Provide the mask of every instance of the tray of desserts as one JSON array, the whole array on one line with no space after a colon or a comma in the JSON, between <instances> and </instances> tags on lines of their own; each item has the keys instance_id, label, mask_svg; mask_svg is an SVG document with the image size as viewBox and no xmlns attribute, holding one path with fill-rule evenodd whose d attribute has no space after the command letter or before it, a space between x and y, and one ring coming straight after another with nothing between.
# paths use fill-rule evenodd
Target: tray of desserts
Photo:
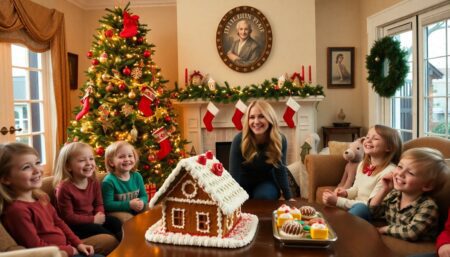
<instances>
[{"instance_id":1,"label":"tray of desserts","mask_svg":"<svg viewBox=\"0 0 450 257\"><path fill-rule=\"evenodd\" d=\"M284 204L273 212L272 218L273 234L276 239L280 241L283 245L290 246L321 248L326 248L333 242L337 240L337 235L320 212L316 211L312 206L302 206L299 208L291 207Z\"/></svg>"}]
</instances>

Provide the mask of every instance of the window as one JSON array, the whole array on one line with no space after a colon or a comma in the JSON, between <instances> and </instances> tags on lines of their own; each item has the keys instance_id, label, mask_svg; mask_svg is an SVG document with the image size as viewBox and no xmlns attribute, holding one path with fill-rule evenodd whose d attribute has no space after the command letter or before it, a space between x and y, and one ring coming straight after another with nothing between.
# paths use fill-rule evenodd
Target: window
<instances>
[{"instance_id":1,"label":"window","mask_svg":"<svg viewBox=\"0 0 450 257\"><path fill-rule=\"evenodd\" d=\"M209 233L210 229L210 225L209 227L210 222L209 217L209 213L205 212L196 212L197 227L197 231L204 233Z\"/></svg>"},{"instance_id":2,"label":"window","mask_svg":"<svg viewBox=\"0 0 450 257\"><path fill-rule=\"evenodd\" d=\"M184 214L185 210L184 209L174 208L172 210L172 226L176 228L184 228L185 222L185 218Z\"/></svg>"},{"instance_id":3,"label":"window","mask_svg":"<svg viewBox=\"0 0 450 257\"><path fill-rule=\"evenodd\" d=\"M7 128L9 133L1 136L0 142L18 141L30 145L38 151L45 170L51 170L52 160L52 130L50 121L51 117L50 95L51 93L49 79L50 68L49 53L36 53L21 45L16 44L0 43L0 54L3 63L0 67L0 76L3 77L0 81L0 90L2 90L2 94L0 94L0 101L5 111L3 115L0 115L0 126Z\"/></svg>"},{"instance_id":4,"label":"window","mask_svg":"<svg viewBox=\"0 0 450 257\"><path fill-rule=\"evenodd\" d=\"M450 4L438 7L428 6L426 2L412 1L406 2L397 8L387 10L385 16L374 17L374 21L368 20L368 29L375 24L377 19L379 23L378 30L378 36L372 34L373 39L385 36L390 36L399 41L403 49L407 50L409 70L405 83L391 99L380 99L381 104L377 107L382 116L378 119L372 120L371 124L381 122L398 130L405 141L422 136L437 136L450 138L450 130L449 126L450 110L449 102L450 94L449 75L448 75L450 56ZM388 20L397 20L404 15L404 10L411 10L411 13L419 13L408 18L404 18L397 22L383 25ZM414 5L420 5L416 11Z\"/></svg>"}]
</instances>

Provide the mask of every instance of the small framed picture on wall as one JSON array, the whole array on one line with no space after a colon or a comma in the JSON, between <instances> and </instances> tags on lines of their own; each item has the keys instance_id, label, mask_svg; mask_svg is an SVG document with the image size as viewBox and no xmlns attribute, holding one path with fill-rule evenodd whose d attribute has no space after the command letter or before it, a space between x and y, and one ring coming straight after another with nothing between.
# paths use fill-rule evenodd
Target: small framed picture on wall
<instances>
[{"instance_id":1,"label":"small framed picture on wall","mask_svg":"<svg viewBox=\"0 0 450 257\"><path fill-rule=\"evenodd\" d=\"M327 52L327 82L328 88L354 88L354 47L328 47Z\"/></svg>"}]
</instances>

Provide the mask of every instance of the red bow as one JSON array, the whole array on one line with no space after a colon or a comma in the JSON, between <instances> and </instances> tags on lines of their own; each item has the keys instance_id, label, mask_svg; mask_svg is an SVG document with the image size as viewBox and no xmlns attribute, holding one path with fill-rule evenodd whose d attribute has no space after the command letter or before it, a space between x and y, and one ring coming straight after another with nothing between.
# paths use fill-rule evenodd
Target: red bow
<instances>
[{"instance_id":1,"label":"red bow","mask_svg":"<svg viewBox=\"0 0 450 257\"><path fill-rule=\"evenodd\" d=\"M367 175L367 176L371 176L374 171L376 168L377 167L370 164L369 165L365 165L363 168L363 173Z\"/></svg>"}]
</instances>

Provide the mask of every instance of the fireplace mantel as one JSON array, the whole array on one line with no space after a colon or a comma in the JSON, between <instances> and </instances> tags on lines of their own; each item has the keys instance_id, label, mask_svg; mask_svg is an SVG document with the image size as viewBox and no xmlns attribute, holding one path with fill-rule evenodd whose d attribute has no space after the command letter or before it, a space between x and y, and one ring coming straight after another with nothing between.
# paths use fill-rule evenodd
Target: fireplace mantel
<instances>
[{"instance_id":1,"label":"fireplace mantel","mask_svg":"<svg viewBox=\"0 0 450 257\"><path fill-rule=\"evenodd\" d=\"M235 103L223 104L219 103L215 103L219 110L219 112L214 119L212 123L214 130L210 132L207 131L202 120L206 112L208 101L197 100L186 100L182 102L173 102L174 105L178 105L182 108L183 130L185 139L192 143L185 148L189 151L193 145L197 153L202 153L208 150L212 150L215 154L215 142L231 142L235 135L239 132L234 126L232 119L235 109ZM302 106L294 117L295 128L289 128L282 117L285 111L288 97L276 99L266 99L272 105L277 115L281 131L285 135L288 140L288 151L287 162L291 163L300 159L301 146L308 135L317 131L317 106L324 98L322 95L317 97L291 97ZM249 99L246 103L248 105L253 99Z\"/></svg>"}]
</instances>

